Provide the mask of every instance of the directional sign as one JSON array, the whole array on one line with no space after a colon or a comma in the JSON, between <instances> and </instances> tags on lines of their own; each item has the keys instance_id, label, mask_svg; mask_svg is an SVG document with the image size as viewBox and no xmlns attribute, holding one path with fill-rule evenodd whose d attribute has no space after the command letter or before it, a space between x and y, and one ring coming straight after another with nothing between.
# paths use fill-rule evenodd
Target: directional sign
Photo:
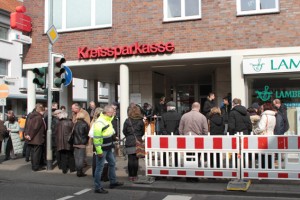
<instances>
[{"instance_id":1,"label":"directional sign","mask_svg":"<svg viewBox=\"0 0 300 200\"><path fill-rule=\"evenodd\" d=\"M72 78L72 72L70 68L66 66L64 66L65 72L65 76L66 82L65 80L64 86L68 86L72 81L73 76Z\"/></svg>"},{"instance_id":2,"label":"directional sign","mask_svg":"<svg viewBox=\"0 0 300 200\"><path fill-rule=\"evenodd\" d=\"M9 89L8 85L4 84L1 84L0 87L0 98L7 98L9 94Z\"/></svg>"},{"instance_id":3,"label":"directional sign","mask_svg":"<svg viewBox=\"0 0 300 200\"><path fill-rule=\"evenodd\" d=\"M51 43L54 44L57 40L59 36L54 25L52 25L47 32L48 37Z\"/></svg>"}]
</instances>

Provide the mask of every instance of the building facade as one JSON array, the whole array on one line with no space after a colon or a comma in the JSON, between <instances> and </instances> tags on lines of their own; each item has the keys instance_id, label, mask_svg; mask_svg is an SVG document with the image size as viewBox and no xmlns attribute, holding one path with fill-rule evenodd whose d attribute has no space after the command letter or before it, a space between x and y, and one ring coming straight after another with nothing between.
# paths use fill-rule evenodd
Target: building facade
<instances>
[{"instance_id":1,"label":"building facade","mask_svg":"<svg viewBox=\"0 0 300 200\"><path fill-rule=\"evenodd\" d=\"M26 113L26 94L21 92L26 88L26 73L22 72L23 45L18 38L23 34L20 31L14 30L10 28L10 14L15 11L16 7L22 5L22 2L14 0L15 1L1 1L0 8L0 83L9 85L9 95L6 99L5 108L5 112L12 109L15 113L24 114ZM2 113L1 118L3 117ZM3 112L1 108L1 112Z\"/></svg>"},{"instance_id":2,"label":"building facade","mask_svg":"<svg viewBox=\"0 0 300 200\"><path fill-rule=\"evenodd\" d=\"M37 0L24 1L29 16L33 19L32 45L25 50L24 69L28 70L47 62L48 56L48 39L46 33L50 25L49 15L53 10L53 22L59 34L59 39L53 46L54 51L65 55L68 66L72 69L74 77L88 80L87 87L88 99L94 99L97 95L95 87L97 81L104 82L110 84L109 97L114 100L120 94L121 112L121 122L125 120L127 107L130 101L141 104L147 102L154 105L161 96L166 96L167 100L175 101L180 112L185 112L193 101L200 101L202 105L208 93L212 91L216 93L218 106L224 96L231 92L232 98L240 98L243 105L248 106L255 101L264 102L266 98L261 98L260 92L266 91L270 88L275 95L277 91L298 91L297 81L300 77L298 65L300 58L300 43L298 39L300 14L298 10L300 6L300 1L296 0L218 0L214 1L196 0L152 0L148 1L94 0L75 0L71 2L64 0L53 0L53 8L51 12L50 0L41 1ZM271 96L268 100L278 97L289 106L289 116L291 124L291 131L297 132L297 120L298 96L294 98L289 92L288 95ZM268 72L260 69L266 67L271 68ZM116 91L116 84L120 84L120 90ZM257 69L249 73L249 68Z\"/></svg>"}]
</instances>

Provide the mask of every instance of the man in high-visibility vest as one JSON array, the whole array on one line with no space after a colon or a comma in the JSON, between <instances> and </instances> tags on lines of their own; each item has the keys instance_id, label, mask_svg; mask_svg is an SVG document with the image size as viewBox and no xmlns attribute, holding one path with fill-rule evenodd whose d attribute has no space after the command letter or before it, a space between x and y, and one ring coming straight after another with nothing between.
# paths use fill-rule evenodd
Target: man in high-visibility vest
<instances>
[{"instance_id":1,"label":"man in high-visibility vest","mask_svg":"<svg viewBox=\"0 0 300 200\"><path fill-rule=\"evenodd\" d=\"M100 193L105 194L109 191L104 190L100 180L102 175L105 159L107 160L109 168L109 174L108 172L110 183L110 187L111 189L118 186L122 186L124 184L121 182L117 182L116 178L115 167L115 159L114 155L112 151L113 145L113 136L115 132L112 123L111 123L113 119L114 109L111 105L107 105L102 112L97 120L94 124L94 134L93 141L96 151L97 156L96 157L96 167L94 177L95 189L95 193Z\"/></svg>"}]
</instances>

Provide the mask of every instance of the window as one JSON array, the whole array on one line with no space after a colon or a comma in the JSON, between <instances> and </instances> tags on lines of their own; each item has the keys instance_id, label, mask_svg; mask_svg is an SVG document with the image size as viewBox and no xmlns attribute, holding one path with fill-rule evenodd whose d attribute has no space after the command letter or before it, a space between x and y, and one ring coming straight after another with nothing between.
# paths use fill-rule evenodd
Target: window
<instances>
[{"instance_id":1,"label":"window","mask_svg":"<svg viewBox=\"0 0 300 200\"><path fill-rule=\"evenodd\" d=\"M172 21L183 20L196 19L200 19L201 17L201 0L164 0L164 21Z\"/></svg>"},{"instance_id":2,"label":"window","mask_svg":"<svg viewBox=\"0 0 300 200\"><path fill-rule=\"evenodd\" d=\"M9 28L1 26L0 27L0 39L7 40L8 40L8 34Z\"/></svg>"},{"instance_id":3,"label":"window","mask_svg":"<svg viewBox=\"0 0 300 200\"><path fill-rule=\"evenodd\" d=\"M0 59L0 76L7 76L8 74L8 67L9 61L8 60Z\"/></svg>"},{"instance_id":4,"label":"window","mask_svg":"<svg viewBox=\"0 0 300 200\"><path fill-rule=\"evenodd\" d=\"M256 14L273 13L279 12L279 0L237 0L237 15L252 15Z\"/></svg>"},{"instance_id":5,"label":"window","mask_svg":"<svg viewBox=\"0 0 300 200\"><path fill-rule=\"evenodd\" d=\"M112 27L112 0L53 0L53 23L59 32L79 30ZM48 30L49 26L48 27L50 14L50 1L46 0L46 11L45 32Z\"/></svg>"}]
</instances>

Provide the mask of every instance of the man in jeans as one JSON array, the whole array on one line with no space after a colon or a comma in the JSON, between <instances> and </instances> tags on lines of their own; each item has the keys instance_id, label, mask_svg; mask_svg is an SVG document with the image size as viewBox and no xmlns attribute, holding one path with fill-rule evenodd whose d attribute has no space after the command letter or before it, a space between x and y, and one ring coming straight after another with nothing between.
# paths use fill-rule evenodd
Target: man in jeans
<instances>
[{"instance_id":1,"label":"man in jeans","mask_svg":"<svg viewBox=\"0 0 300 200\"><path fill-rule=\"evenodd\" d=\"M118 186L122 186L124 184L121 182L117 182L116 178L115 167L115 159L114 155L112 151L113 145L113 136L115 132L112 123L113 117L115 110L111 105L106 105L104 109L100 116L94 124L94 134L93 141L96 151L97 156L96 157L96 166L94 179L95 189L95 193L100 193L105 194L109 191L104 190L100 180L102 175L105 159L107 160L109 168L109 173L110 187L111 189Z\"/></svg>"}]
</instances>

